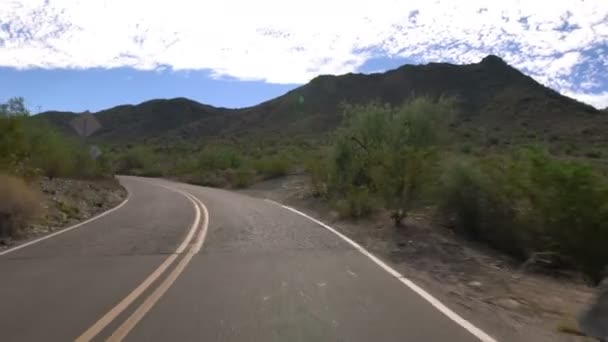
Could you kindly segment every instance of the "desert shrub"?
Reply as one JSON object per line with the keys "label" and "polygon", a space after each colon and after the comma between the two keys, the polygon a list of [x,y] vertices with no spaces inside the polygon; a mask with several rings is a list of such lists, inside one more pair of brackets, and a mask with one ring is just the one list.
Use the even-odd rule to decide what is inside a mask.
{"label": "desert shrub", "polygon": [[368,188],[364,187],[351,187],[342,197],[333,201],[333,206],[342,218],[359,218],[368,216],[377,210],[381,206],[377,198],[371,194]]}
{"label": "desert shrub", "polygon": [[326,197],[328,194],[328,186],[330,174],[330,167],[328,158],[321,155],[308,158],[305,162],[305,169],[310,178],[311,190],[313,197]]}
{"label": "desert shrub", "polygon": [[[373,104],[345,107],[345,121],[337,135],[330,158],[329,175],[327,179],[327,191],[340,202],[349,203],[351,196],[356,204],[360,196],[373,198],[384,205],[397,225],[406,217],[408,212],[421,203],[434,179],[433,175],[437,168],[438,155],[436,148],[444,136],[443,132],[452,113],[452,102],[443,98],[436,101],[426,98],[417,98],[401,107],[396,108],[386,105]],[[356,205],[352,211],[359,216],[369,210],[357,210]]]}
{"label": "desert shrub", "polygon": [[435,180],[438,167],[438,153],[434,149],[409,147],[403,147],[402,152],[394,154],[390,153],[380,157],[380,163],[373,167],[371,172],[373,184],[384,204],[385,208],[389,210],[391,217],[396,225],[400,225],[402,220],[407,216],[409,212],[425,202]]}
{"label": "desert shrub", "polygon": [[198,157],[197,169],[202,170],[216,170],[237,169],[243,165],[244,161],[243,157],[236,149],[226,146],[208,146],[201,151]]}
{"label": "desert shrub", "polygon": [[253,167],[256,172],[261,175],[263,179],[270,179],[279,177],[284,176],[288,173],[291,166],[291,162],[283,156],[276,156],[272,157],[263,157],[252,162]]}
{"label": "desert shrub", "polygon": [[186,155],[181,155],[183,156],[176,157],[175,165],[172,169],[172,174],[178,175],[182,175],[187,174],[194,172],[197,168],[197,162],[198,164],[197,158]]}
{"label": "desert shrub", "polygon": [[460,152],[466,154],[471,154],[473,151],[473,147],[470,143],[466,143],[461,146],[460,147]]}
{"label": "desert shrub", "polygon": [[113,175],[116,169],[117,159],[116,155],[108,151],[104,151],[97,159],[97,165],[100,172],[104,175]]}
{"label": "desert shrub", "polygon": [[47,131],[39,131],[31,135],[30,140],[31,147],[30,152],[31,163],[33,167],[39,169],[42,174],[50,178],[74,176],[81,170],[77,158],[83,156],[78,154],[77,148],[71,144],[66,138],[51,130]]}
{"label": "desert shrub", "polygon": [[235,170],[227,170],[226,175],[228,181],[232,187],[237,188],[245,188],[251,185],[255,178],[255,172],[248,169],[242,168]]}
{"label": "desert shrub", "polygon": [[33,190],[21,179],[11,176],[0,174],[0,238],[4,238],[14,236],[32,220],[40,210],[40,195]]}
{"label": "desert shrub", "polygon": [[37,176],[60,177],[93,177],[101,175],[101,168],[89,155],[86,146],[81,142],[74,139],[70,139],[61,134],[53,127],[42,121],[29,117],[22,103],[9,100],[8,104],[0,105],[0,158],[0,170],[27,178],[32,178]]}
{"label": "desert shrub", "polygon": [[592,150],[594,151],[589,151],[585,153],[585,157],[593,159],[598,159],[602,158],[602,154],[601,152],[597,150]]}
{"label": "desert shrub", "polygon": [[608,182],[597,173],[590,165],[573,161],[563,161],[551,158],[544,154],[534,151],[528,157],[526,167],[530,176],[532,185],[527,190],[527,195],[533,208],[533,218],[534,222],[541,225],[543,237],[536,240],[536,250],[545,250],[556,253],[564,257],[574,266],[578,268],[592,281],[596,283],[600,281],[604,270],[608,265],[608,205]]}
{"label": "desert shrub", "polygon": [[509,174],[508,168],[501,168],[502,158],[490,158],[485,160],[458,160],[447,167],[438,195],[439,199],[440,210],[452,220],[456,230],[470,238],[486,242],[498,249],[520,258],[524,258],[527,253],[524,247],[522,222],[518,215],[517,200],[518,187],[513,185],[511,178],[517,178]]}
{"label": "desert shrub", "polygon": [[193,184],[202,186],[217,187],[224,187],[228,185],[228,183],[226,179],[223,175],[216,171],[205,171],[203,172],[198,172],[179,176],[179,180]]}
{"label": "desert shrub", "polygon": [[140,176],[151,176],[149,177],[161,176],[163,173],[159,163],[159,159],[150,149],[143,146],[135,146],[122,153],[118,158],[117,163],[117,172],[123,174],[128,174]]}
{"label": "desert shrub", "polygon": [[28,147],[24,129],[23,118],[19,117],[14,117],[0,116],[0,145],[0,167],[2,171],[14,173],[21,169],[27,157]]}
{"label": "desert shrub", "polygon": [[454,220],[455,228],[471,237],[484,241],[523,260],[536,253],[552,255],[566,266],[579,269],[593,282],[599,281],[608,262],[608,183],[588,165],[578,162],[555,159],[536,149],[529,149],[510,156],[489,157],[479,160],[461,161],[448,168],[447,175],[443,178],[440,210]]}
{"label": "desert shrub", "polygon": [[489,137],[487,140],[487,144],[491,146],[494,146],[499,144],[500,143],[500,139],[497,137]]}

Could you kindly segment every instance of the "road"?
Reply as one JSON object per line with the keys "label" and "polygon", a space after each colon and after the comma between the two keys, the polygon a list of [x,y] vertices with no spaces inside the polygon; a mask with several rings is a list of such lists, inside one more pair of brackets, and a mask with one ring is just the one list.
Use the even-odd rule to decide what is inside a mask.
{"label": "road", "polygon": [[236,341],[495,341],[489,336],[455,314],[414,284],[350,241],[314,221],[276,203],[231,192],[154,179],[120,177],[121,182],[129,191],[129,199],[115,210],[82,225],[22,248],[0,253],[0,340],[5,341]]}

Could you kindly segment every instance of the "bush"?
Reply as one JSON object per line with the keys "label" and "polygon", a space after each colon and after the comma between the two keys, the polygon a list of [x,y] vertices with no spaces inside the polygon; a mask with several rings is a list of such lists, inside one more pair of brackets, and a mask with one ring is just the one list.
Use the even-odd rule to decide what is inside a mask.
{"label": "bush", "polygon": [[0,238],[10,237],[18,234],[20,230],[26,226],[36,215],[40,210],[40,196],[34,191],[21,179],[14,177],[0,174]]}
{"label": "bush", "polygon": [[269,157],[263,158],[253,161],[253,167],[255,171],[263,177],[263,179],[269,179],[276,178],[284,176],[289,172],[290,166],[290,161],[284,157],[276,156],[274,157]]}
{"label": "bush", "polygon": [[585,153],[585,157],[593,159],[598,159],[602,158],[602,153],[599,151],[595,150],[593,151],[589,151]]}
{"label": "bush", "polygon": [[333,207],[337,210],[340,217],[347,218],[359,218],[368,216],[374,212],[379,208],[378,200],[372,195],[366,187],[353,187],[347,191],[343,198],[338,199],[333,201]]}
{"label": "bush", "polygon": [[[342,206],[351,208],[356,216],[370,212],[366,210],[359,210],[356,205],[361,197],[373,197],[380,201],[390,212],[395,224],[399,225],[409,212],[423,201],[428,189],[434,181],[434,173],[437,169],[437,157],[436,146],[440,143],[452,111],[451,101],[443,99],[433,101],[427,98],[417,98],[401,107],[393,108],[387,105],[370,104],[363,106],[345,106],[345,121],[339,132],[330,157],[329,175],[327,179],[327,190],[338,200],[347,203]],[[354,202],[354,207],[348,203]]]}
{"label": "bush", "polygon": [[473,152],[473,146],[471,144],[467,143],[466,143],[461,146],[460,147],[460,152],[464,154],[472,154]]}
{"label": "bush", "polygon": [[141,176],[157,177],[164,175],[160,166],[158,157],[149,149],[143,146],[137,146],[128,150],[118,157],[117,173]]}
{"label": "bush", "polygon": [[234,149],[229,147],[213,146],[209,146],[202,150],[199,155],[197,168],[200,170],[218,170],[237,169],[243,165],[244,159],[241,154]]}
{"label": "bush", "polygon": [[50,178],[61,177],[66,177],[75,175],[79,172],[80,165],[77,164],[78,152],[75,148],[71,146],[68,140],[57,133],[52,131],[40,132],[33,135],[30,141],[32,145],[31,152],[31,160],[34,167],[40,170],[42,174]]}
{"label": "bush", "polygon": [[89,156],[87,147],[78,140],[69,139],[62,135],[52,126],[34,117],[29,117],[21,98],[14,98],[4,104],[0,104],[0,161],[0,171],[28,178],[44,175],[50,177],[88,177],[99,176],[103,173],[101,167]]}
{"label": "bush", "polygon": [[456,229],[470,236],[487,242],[493,246],[521,259],[525,259],[536,253],[543,253],[554,256],[567,266],[579,269],[595,284],[600,280],[608,263],[608,189],[608,183],[589,166],[581,163],[550,158],[546,153],[534,149],[521,152],[509,157],[494,157],[458,163],[450,168],[443,182],[440,210],[454,220]]}
{"label": "bush", "polygon": [[329,161],[326,157],[322,156],[316,156],[309,159],[305,162],[305,169],[309,175],[310,179],[312,194],[315,197],[326,197],[328,194],[328,187],[330,175],[330,168]]}
{"label": "bush", "polygon": [[225,177],[217,172],[208,171],[204,171],[180,176],[180,180],[193,184],[202,186],[217,187],[224,187],[228,185],[228,182]]}
{"label": "bush", "polygon": [[26,133],[24,129],[24,118],[18,117],[14,117],[0,116],[0,139],[0,170],[12,173],[16,173],[22,169],[28,155],[28,146],[26,137]]}
{"label": "bush", "polygon": [[517,187],[512,185],[507,170],[500,167],[501,159],[491,159],[476,161],[461,160],[446,167],[447,172],[444,176],[439,197],[440,209],[453,223],[456,230],[470,238],[486,242],[498,249],[520,258],[524,258],[529,253],[525,249],[522,235],[526,228],[522,228],[516,205],[516,197]]}
{"label": "bush", "polygon": [[253,171],[245,169],[238,169],[236,170],[228,170],[227,175],[228,180],[231,185],[236,188],[245,188],[249,186],[253,183],[255,177],[255,173]]}

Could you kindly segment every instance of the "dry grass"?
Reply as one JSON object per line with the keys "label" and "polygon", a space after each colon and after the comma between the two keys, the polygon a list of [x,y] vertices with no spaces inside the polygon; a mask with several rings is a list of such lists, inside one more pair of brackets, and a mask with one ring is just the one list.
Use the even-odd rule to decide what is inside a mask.
{"label": "dry grass", "polygon": [[0,174],[0,238],[13,237],[40,213],[41,195],[30,187],[26,182],[19,178],[11,176]]}
{"label": "dry grass", "polygon": [[576,321],[573,317],[565,315],[564,315],[558,323],[556,327],[557,331],[567,334],[578,336],[587,336],[582,332],[581,332]]}

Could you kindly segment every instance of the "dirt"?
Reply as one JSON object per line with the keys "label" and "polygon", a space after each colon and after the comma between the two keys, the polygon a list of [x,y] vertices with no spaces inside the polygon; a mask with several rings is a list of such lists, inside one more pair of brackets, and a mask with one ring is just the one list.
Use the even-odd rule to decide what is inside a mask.
{"label": "dirt", "polygon": [[127,192],[115,179],[93,180],[53,179],[42,178],[33,182],[31,186],[41,194],[42,200],[40,213],[36,219],[16,236],[9,240],[1,241],[0,249],[53,232],[62,228],[76,224],[116,206],[126,198]]}
{"label": "dirt", "polygon": [[585,306],[591,301],[593,290],[574,274],[543,275],[501,254],[483,246],[463,239],[431,219],[433,215],[431,209],[423,210],[407,219],[403,227],[395,227],[387,216],[380,214],[373,218],[355,222],[341,219],[326,203],[310,195],[307,177],[303,175],[294,175],[283,178],[262,182],[240,192],[253,196],[267,198],[289,205],[320,219],[356,241],[372,253],[380,257],[405,276],[423,287],[463,317],[476,325],[500,341],[594,341],[576,334],[578,330],[576,319]]}

